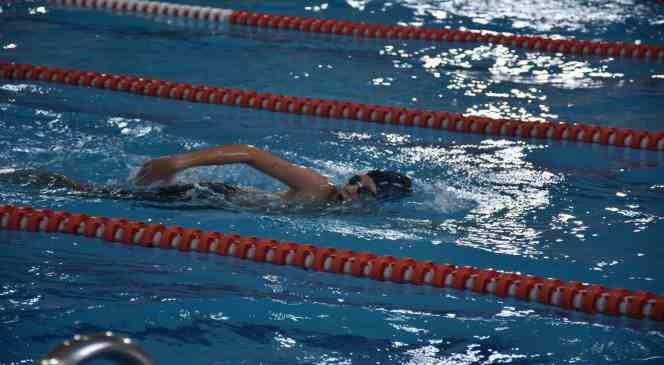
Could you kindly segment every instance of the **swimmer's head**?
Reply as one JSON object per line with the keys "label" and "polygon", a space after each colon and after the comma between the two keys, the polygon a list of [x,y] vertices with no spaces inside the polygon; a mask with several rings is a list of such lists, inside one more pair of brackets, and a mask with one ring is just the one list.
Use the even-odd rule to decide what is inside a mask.
{"label": "swimmer's head", "polygon": [[345,201],[356,200],[366,196],[381,201],[401,198],[412,193],[412,181],[407,175],[392,171],[373,170],[364,174],[352,176],[341,190],[337,194],[337,201]]}

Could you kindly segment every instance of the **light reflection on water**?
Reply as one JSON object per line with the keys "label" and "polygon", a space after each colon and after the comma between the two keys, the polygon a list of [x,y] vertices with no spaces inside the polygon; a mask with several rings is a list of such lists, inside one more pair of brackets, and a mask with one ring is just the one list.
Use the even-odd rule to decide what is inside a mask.
{"label": "light reflection on water", "polygon": [[[476,101],[464,110],[468,114],[527,120],[553,120],[558,118],[558,110],[551,105],[550,94],[559,90],[589,90],[612,86],[622,86],[628,81],[622,71],[613,70],[612,59],[583,60],[560,54],[543,54],[539,52],[525,52],[500,45],[482,45],[466,44],[462,47],[448,48],[434,45],[416,46],[390,42],[379,51],[380,55],[389,59],[395,71],[374,74],[369,82],[373,86],[391,88],[410,81],[423,79],[437,87],[437,99],[449,101],[456,106],[457,97],[467,103]],[[413,95],[412,101],[422,100],[423,95]],[[404,80],[404,73],[409,74],[412,80]]]}
{"label": "light reflection on water", "polygon": [[[448,183],[454,190],[457,199],[443,201],[444,204],[457,204],[457,207],[443,206],[442,211],[469,209],[462,217],[445,219],[436,224],[435,229],[457,236],[455,243],[503,254],[530,256],[540,254],[537,239],[541,233],[538,229],[530,227],[525,218],[538,209],[548,207],[551,187],[564,181],[562,177],[546,171],[542,171],[526,160],[528,152],[542,147],[530,146],[517,142],[484,140],[478,145],[457,145],[444,148],[431,146],[402,149],[398,159],[405,164],[424,164],[442,167]],[[435,187],[438,177],[434,177],[430,180],[423,182],[423,186]],[[427,192],[438,196],[442,193],[434,188]]]}
{"label": "light reflection on water", "polygon": [[[538,1],[534,0],[526,1],[501,0],[485,1],[465,1],[461,0],[445,1],[423,0],[400,0],[393,2],[413,10],[413,18],[411,24],[421,22],[429,16],[444,24],[451,15],[470,18],[473,24],[479,27],[492,23],[504,21],[508,23],[510,28],[517,30],[525,29],[531,31],[543,32],[552,31],[562,31],[584,33],[591,31],[600,31],[616,23],[622,23],[636,16],[652,17],[653,24],[663,20],[661,14],[652,14],[649,8],[637,1],[594,1],[582,2],[570,0]],[[359,8],[365,6],[367,1],[348,1],[349,5]]]}
{"label": "light reflection on water", "polygon": [[496,61],[490,69],[491,77],[496,81],[505,81],[523,84],[548,84],[565,89],[575,89],[598,88],[604,86],[600,79],[609,79],[622,78],[624,74],[608,72],[608,65],[600,65],[593,67],[589,61],[571,59],[566,61],[561,54],[553,55],[546,55],[539,53],[528,53],[520,56],[514,51],[502,46],[496,46],[492,52],[488,52]]}

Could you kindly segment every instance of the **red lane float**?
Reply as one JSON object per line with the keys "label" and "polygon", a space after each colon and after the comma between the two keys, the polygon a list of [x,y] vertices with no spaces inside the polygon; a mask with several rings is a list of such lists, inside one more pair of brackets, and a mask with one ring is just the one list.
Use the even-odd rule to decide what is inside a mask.
{"label": "red lane float", "polygon": [[555,279],[448,264],[437,264],[430,261],[421,261],[411,258],[399,258],[377,254],[288,242],[173,226],[173,227],[115,218],[96,217],[78,213],[56,212],[46,209],[0,205],[0,229],[52,233],[66,233],[130,245],[206,253],[214,253],[224,256],[232,256],[240,259],[306,268],[318,271],[364,277],[380,281],[466,290],[503,297],[510,297],[592,314],[602,314],[660,321],[664,320],[664,296],[655,293],[607,287],[573,281],[565,282]]}
{"label": "red lane float", "polygon": [[0,63],[0,78],[11,80],[30,80],[98,88],[177,100],[223,105],[329,118],[340,118],[368,122],[444,130],[455,132],[525,138],[534,138],[592,143],[658,151],[664,150],[664,132],[640,131],[624,128],[561,122],[532,122],[508,119],[500,119],[418,109],[404,108],[326,99],[290,96],[229,88],[221,88],[203,85],[197,85],[129,76],[20,64]]}
{"label": "red lane float", "polygon": [[416,27],[412,26],[387,25],[329,19],[276,15],[261,13],[151,1],[131,0],[48,0],[52,3],[62,6],[72,6],[158,16],[183,17],[195,20],[234,24],[266,28],[369,38],[412,39],[440,42],[472,42],[488,44],[500,44],[512,47],[538,51],[580,55],[595,55],[605,57],[626,57],[654,61],[664,59],[664,46],[588,41],[569,39],[554,39],[538,36],[525,36],[499,33]]}

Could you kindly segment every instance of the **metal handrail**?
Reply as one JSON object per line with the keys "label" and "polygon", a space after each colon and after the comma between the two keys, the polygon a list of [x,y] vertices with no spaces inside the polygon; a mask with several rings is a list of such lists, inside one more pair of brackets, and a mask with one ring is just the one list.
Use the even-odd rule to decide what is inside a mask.
{"label": "metal handrail", "polygon": [[105,332],[103,333],[84,335],[75,335],[72,340],[68,340],[51,351],[38,363],[41,365],[77,365],[93,359],[100,359],[113,360],[122,365],[156,365],[147,353],[128,338],[115,335],[111,332]]}

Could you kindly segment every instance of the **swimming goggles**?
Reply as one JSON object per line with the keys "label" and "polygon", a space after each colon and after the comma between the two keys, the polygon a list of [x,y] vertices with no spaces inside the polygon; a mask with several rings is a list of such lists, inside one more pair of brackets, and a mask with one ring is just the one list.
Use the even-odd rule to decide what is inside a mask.
{"label": "swimming goggles", "polygon": [[349,179],[348,182],[349,185],[353,185],[358,186],[358,195],[370,195],[374,197],[376,197],[376,193],[375,193],[369,188],[365,186],[362,182],[362,178],[358,175],[355,175]]}
{"label": "swimming goggles", "polygon": [[[376,195],[374,192],[373,192],[367,187],[363,185],[361,178],[361,176],[357,175],[355,175],[348,180],[347,184],[350,185],[354,185],[358,188],[357,192],[359,196],[368,195],[373,196],[375,199]],[[345,200],[341,194],[337,194],[337,201],[342,202]]]}

